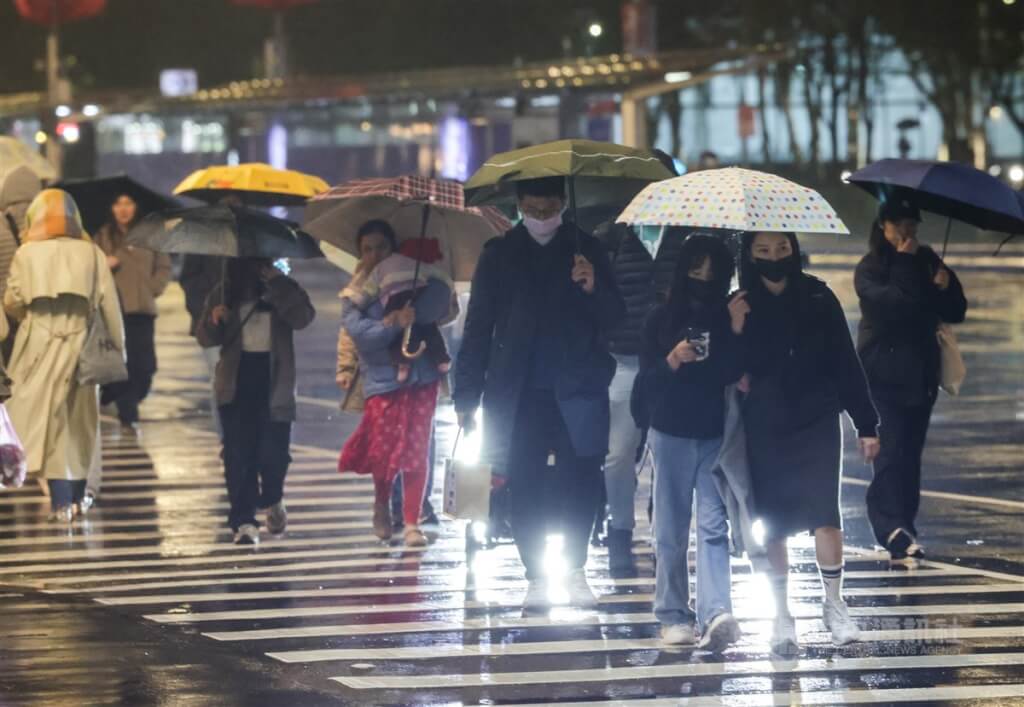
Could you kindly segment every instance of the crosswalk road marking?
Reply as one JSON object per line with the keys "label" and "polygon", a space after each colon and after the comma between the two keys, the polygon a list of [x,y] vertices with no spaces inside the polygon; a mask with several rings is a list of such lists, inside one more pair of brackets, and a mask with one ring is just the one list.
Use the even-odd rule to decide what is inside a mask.
{"label": "crosswalk road marking", "polygon": [[[552,696],[583,705],[771,705],[1016,699],[1024,696],[1024,576],[928,561],[915,571],[892,572],[877,551],[851,548],[847,556],[846,590],[863,642],[837,650],[821,623],[818,580],[810,544],[794,546],[790,596],[804,653],[793,661],[768,660],[766,643],[773,611],[765,580],[736,560],[733,577],[735,611],[745,635],[721,658],[662,650],[652,610],[651,552],[638,528],[636,549],[643,574],[635,579],[611,579],[604,570],[606,552],[598,547],[591,552],[590,576],[601,603],[596,612],[559,607],[544,615],[522,615],[518,606],[526,587],[512,547],[504,544],[467,557],[461,525],[444,523],[427,549],[383,544],[370,534],[371,485],[366,478],[336,474],[336,451],[297,444],[287,486],[290,526],[284,538],[266,538],[258,549],[232,546],[222,518],[227,509],[214,436],[207,433],[182,452],[177,437],[119,441],[105,446],[106,487],[99,507],[84,520],[62,529],[42,519],[47,500],[31,488],[0,496],[0,580],[58,596],[84,596],[172,631],[198,627],[204,640],[239,649],[254,649],[281,666],[295,666],[320,686],[376,703],[421,704],[462,700],[513,703],[527,695],[539,704]],[[609,699],[605,686],[643,686],[648,695]],[[729,695],[724,680],[754,679],[752,694]],[[891,676],[879,688],[856,677],[866,674]],[[772,677],[789,676],[789,691],[773,690]],[[806,680],[811,676],[836,676],[847,688],[827,680]],[[352,666],[372,662],[369,674]]]}

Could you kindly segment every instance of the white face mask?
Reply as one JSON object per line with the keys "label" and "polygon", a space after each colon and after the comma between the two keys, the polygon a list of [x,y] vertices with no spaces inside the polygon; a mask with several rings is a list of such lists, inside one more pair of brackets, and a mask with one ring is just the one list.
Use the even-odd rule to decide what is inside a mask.
{"label": "white face mask", "polygon": [[551,217],[542,220],[523,215],[523,222],[532,238],[542,245],[545,245],[553,239],[558,229],[562,224],[562,213],[560,212]]}

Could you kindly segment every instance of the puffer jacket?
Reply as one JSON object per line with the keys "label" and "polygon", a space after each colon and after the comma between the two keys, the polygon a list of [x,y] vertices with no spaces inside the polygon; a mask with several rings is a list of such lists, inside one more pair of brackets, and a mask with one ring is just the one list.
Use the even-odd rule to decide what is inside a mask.
{"label": "puffer jacket", "polygon": [[616,327],[608,332],[607,337],[609,351],[613,354],[624,356],[635,356],[641,353],[645,321],[656,303],[654,283],[654,259],[632,229],[624,224],[605,223],[595,229],[594,235],[605,248],[617,287],[625,302],[626,315]]}

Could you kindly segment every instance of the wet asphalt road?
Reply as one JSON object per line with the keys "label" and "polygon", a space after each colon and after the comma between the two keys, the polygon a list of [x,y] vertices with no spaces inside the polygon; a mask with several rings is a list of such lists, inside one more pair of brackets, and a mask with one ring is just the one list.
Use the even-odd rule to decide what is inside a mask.
{"label": "wet asphalt road", "polygon": [[[745,638],[722,657],[659,649],[650,608],[652,585],[649,548],[638,532],[643,577],[622,581],[608,579],[603,548],[593,551],[587,570],[603,601],[597,613],[556,608],[550,615],[524,618],[517,607],[525,587],[511,546],[501,546],[466,557],[461,525],[447,522],[432,530],[433,544],[424,552],[379,544],[369,533],[370,487],[365,480],[335,474],[336,452],[356,421],[338,412],[333,360],[342,276],[324,264],[301,264],[296,273],[312,291],[320,316],[299,338],[301,406],[287,493],[291,517],[289,533],[252,550],[232,547],[221,521],[226,509],[215,439],[208,420],[206,366],[189,337],[178,289],[164,296],[158,330],[160,369],[140,440],[119,437],[115,425],[105,424],[106,489],[100,507],[69,529],[46,524],[42,498],[33,487],[0,496],[0,705],[177,705],[506,704],[580,701],[602,704],[788,704],[793,703],[1024,704],[1024,271],[960,270],[971,305],[968,321],[958,329],[970,374],[960,397],[939,400],[927,452],[920,530],[932,561],[915,572],[891,572],[874,549],[862,506],[868,470],[848,449],[843,504],[848,543],[846,587],[866,641],[839,650],[829,645],[821,625],[812,551],[806,540],[793,541],[792,600],[804,649],[798,661],[778,661],[766,649],[772,606],[765,584],[740,563],[734,566],[734,595]],[[822,274],[855,316],[848,256],[836,256]],[[451,410],[441,409],[438,448],[448,449],[453,429]]]}

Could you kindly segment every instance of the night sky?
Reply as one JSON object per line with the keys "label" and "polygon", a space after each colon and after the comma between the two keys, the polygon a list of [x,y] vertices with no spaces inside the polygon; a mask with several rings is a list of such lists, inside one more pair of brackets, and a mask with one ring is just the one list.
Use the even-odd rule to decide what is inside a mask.
{"label": "night sky", "polygon": [[[519,55],[524,61],[561,57],[563,35],[571,34],[582,43],[588,23],[602,19],[606,34],[589,49],[605,54],[620,50],[619,0],[322,0],[315,4],[294,9],[287,14],[286,24],[291,43],[293,71],[304,74],[333,74],[473,64],[510,64]],[[100,17],[64,26],[62,54],[77,57],[71,77],[79,87],[157,89],[159,69],[169,67],[198,68],[201,86],[257,76],[263,40],[271,31],[271,14],[263,10],[233,6],[229,0],[108,0],[108,10]],[[44,53],[45,29],[21,21],[10,0],[0,0],[0,93],[40,89],[44,76],[32,67]]]}

